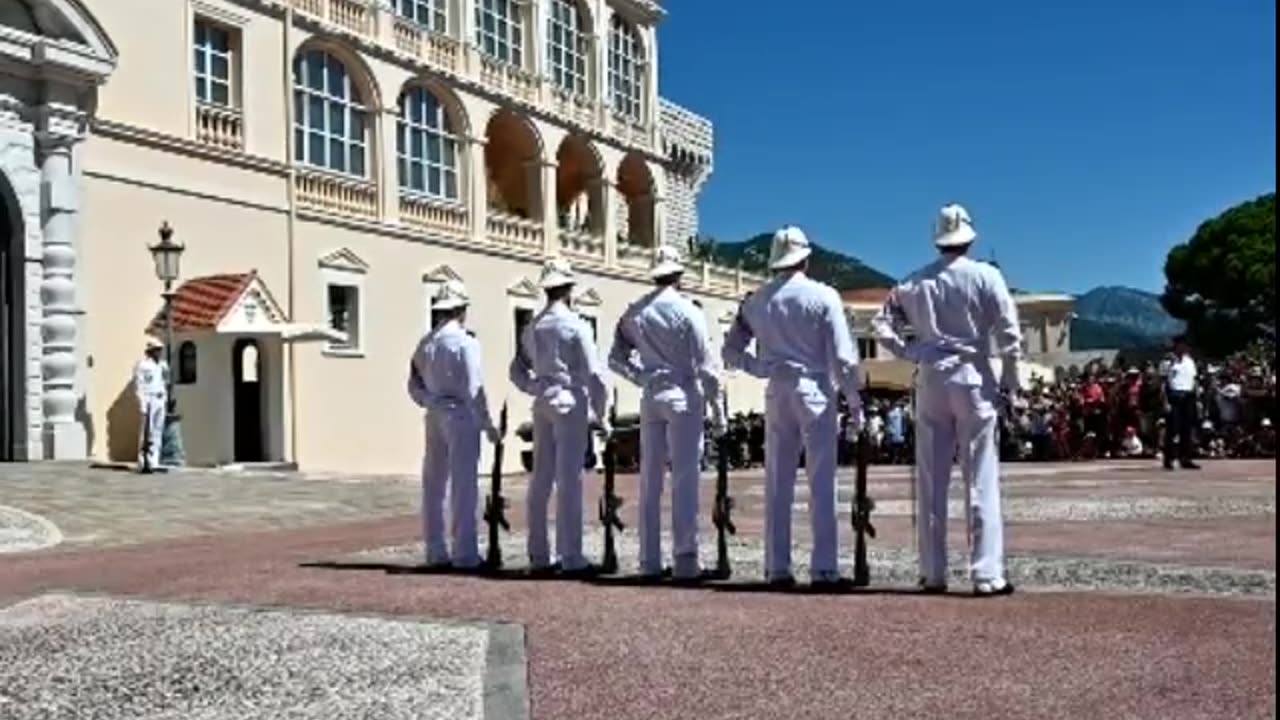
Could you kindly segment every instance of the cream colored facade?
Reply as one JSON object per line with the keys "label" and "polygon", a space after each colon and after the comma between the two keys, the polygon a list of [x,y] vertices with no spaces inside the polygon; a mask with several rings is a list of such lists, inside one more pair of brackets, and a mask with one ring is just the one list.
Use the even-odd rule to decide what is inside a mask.
{"label": "cream colored facade", "polygon": [[[528,417],[528,399],[509,391],[505,370],[515,344],[515,313],[540,305],[533,282],[546,256],[566,255],[582,274],[577,306],[597,324],[603,354],[621,309],[648,287],[644,271],[654,247],[696,227],[696,193],[710,172],[710,123],[659,97],[656,27],[666,12],[651,0],[290,0],[21,0],[0,15],[0,192],[6,201],[5,457],[133,459],[138,426],[129,375],[161,302],[148,246],[165,219],[185,246],[179,302],[198,311],[202,288],[227,275],[249,283],[203,324],[182,328],[176,338],[175,370],[189,462],[290,461],[318,470],[400,473],[416,468],[421,452],[421,418],[404,391],[409,353],[429,322],[431,293],[446,278],[462,278],[475,298],[469,323],[482,343],[492,409],[510,400],[512,428]],[[718,266],[696,266],[684,286],[703,303],[716,344],[739,298],[759,280]],[[739,410],[760,406],[762,389],[751,379],[730,382],[731,400]],[[636,391],[619,381],[620,411],[635,411]]]}

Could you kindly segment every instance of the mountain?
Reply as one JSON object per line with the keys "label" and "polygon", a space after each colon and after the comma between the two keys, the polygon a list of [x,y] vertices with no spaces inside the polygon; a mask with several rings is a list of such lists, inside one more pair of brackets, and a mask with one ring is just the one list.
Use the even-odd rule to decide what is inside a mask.
{"label": "mountain", "polygon": [[[813,277],[830,284],[839,290],[848,290],[879,287],[892,287],[897,279],[864,264],[857,259],[815,244],[812,251],[810,270]],[[744,270],[757,273],[767,273],[767,263],[773,233],[763,233],[743,241],[717,244],[714,248],[718,262],[732,266],[740,262]]]}
{"label": "mountain", "polygon": [[1075,310],[1077,317],[1072,323],[1071,350],[1119,349],[1124,350],[1148,349],[1165,345],[1171,337],[1184,330],[1184,324],[1167,313],[1162,306],[1158,295],[1129,287],[1117,286],[1100,286],[1076,297]]}

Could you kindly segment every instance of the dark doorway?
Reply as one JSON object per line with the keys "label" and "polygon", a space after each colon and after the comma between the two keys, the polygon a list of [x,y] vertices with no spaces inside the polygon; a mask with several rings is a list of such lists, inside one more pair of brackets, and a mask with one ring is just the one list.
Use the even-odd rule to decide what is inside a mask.
{"label": "dark doorway", "polygon": [[245,338],[236,341],[233,347],[234,457],[235,462],[265,462],[264,421],[264,405],[263,362],[261,350],[256,340]]}
{"label": "dark doorway", "polygon": [[24,296],[22,239],[20,216],[15,210],[14,198],[6,182],[0,176],[0,461],[26,460],[24,427],[26,379],[23,364],[25,300]]}

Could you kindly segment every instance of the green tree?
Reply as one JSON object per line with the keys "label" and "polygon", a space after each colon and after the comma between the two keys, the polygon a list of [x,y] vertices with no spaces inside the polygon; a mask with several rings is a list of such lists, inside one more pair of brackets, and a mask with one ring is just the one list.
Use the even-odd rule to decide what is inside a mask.
{"label": "green tree", "polygon": [[1275,192],[1233,207],[1200,225],[1190,240],[1171,249],[1165,263],[1166,286],[1161,301],[1166,310],[1175,317],[1186,321],[1190,339],[1202,351],[1218,356],[1241,350],[1261,336],[1275,333],[1275,301],[1276,223]]}

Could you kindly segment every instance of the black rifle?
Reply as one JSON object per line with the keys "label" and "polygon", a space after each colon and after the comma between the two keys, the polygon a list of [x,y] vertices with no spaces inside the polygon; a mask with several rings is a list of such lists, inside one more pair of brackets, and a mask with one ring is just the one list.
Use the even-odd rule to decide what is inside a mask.
{"label": "black rifle", "polygon": [[856,459],[855,492],[852,501],[852,526],[855,533],[855,562],[853,584],[857,587],[864,587],[870,584],[870,572],[867,556],[867,537],[874,539],[877,533],[871,522],[871,515],[875,507],[875,502],[867,494],[867,480],[870,449],[869,432],[864,428],[859,433],[856,446]]}
{"label": "black rifle", "polygon": [[614,533],[615,529],[620,532],[625,529],[618,512],[623,502],[615,493],[615,477],[617,461],[617,442],[616,438],[617,428],[617,399],[615,391],[614,400],[609,412],[609,421],[612,431],[605,443],[603,460],[604,470],[604,488],[599,504],[599,519],[604,528],[604,544],[603,555],[600,571],[606,574],[616,573],[618,569],[618,560],[616,552]]}
{"label": "black rifle", "polygon": [[[717,438],[717,470],[716,493],[712,513],[712,521],[717,530],[717,556],[715,577],[719,579],[728,579],[732,573],[728,550],[728,535],[736,535],[736,528],[732,520],[732,512],[734,505],[734,500],[729,494],[728,484],[730,439],[727,430]],[[724,418],[728,417],[727,391],[723,399]]]}
{"label": "black rifle", "polygon": [[500,435],[494,446],[494,458],[492,467],[490,493],[486,500],[483,518],[488,525],[488,543],[486,567],[491,570],[502,569],[502,558],[499,529],[510,532],[510,528],[506,515],[507,501],[502,494],[502,469],[504,450],[504,442],[508,421],[508,408],[505,402],[500,413],[498,430]]}

